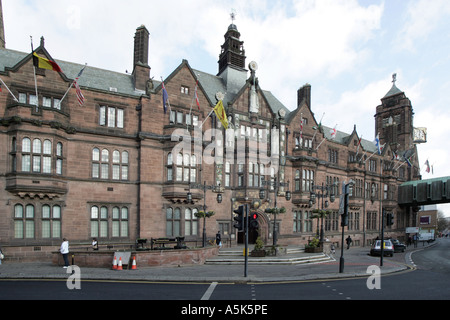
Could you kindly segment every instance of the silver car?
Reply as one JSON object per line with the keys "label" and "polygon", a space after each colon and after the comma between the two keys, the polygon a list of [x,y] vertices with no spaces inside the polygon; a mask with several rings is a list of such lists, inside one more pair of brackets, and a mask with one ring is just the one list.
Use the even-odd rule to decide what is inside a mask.
{"label": "silver car", "polygon": [[[384,244],[383,253],[384,256],[390,256],[392,257],[394,253],[394,247],[391,241],[392,240],[384,240]],[[373,244],[372,245],[370,252],[370,255],[374,256],[376,255],[380,255],[381,253],[381,240],[375,240]]]}

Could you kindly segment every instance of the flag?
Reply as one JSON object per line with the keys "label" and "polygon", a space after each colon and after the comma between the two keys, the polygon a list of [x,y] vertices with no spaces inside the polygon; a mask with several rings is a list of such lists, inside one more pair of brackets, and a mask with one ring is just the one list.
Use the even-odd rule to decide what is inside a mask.
{"label": "flag", "polygon": [[410,158],[406,158],[405,160],[408,166],[408,167],[412,167],[412,165],[410,161]]}
{"label": "flag", "polygon": [[378,154],[381,154],[381,149],[379,137],[379,135],[378,133],[375,139],[374,143],[377,148]]}
{"label": "flag", "polygon": [[300,129],[300,139],[302,139],[303,131],[303,118],[301,114]]}
{"label": "flag", "polygon": [[73,84],[76,90],[77,101],[81,107],[84,103],[84,95],[82,93],[78,84],[78,77],[74,82]]}
{"label": "flag", "polygon": [[77,76],[76,78],[77,80],[80,76],[81,78],[81,76],[85,69],[87,64],[80,70],[80,71]]}
{"label": "flag", "polygon": [[393,155],[392,160],[400,160],[400,158],[398,154],[394,151],[393,150]]}
{"label": "flag", "polygon": [[164,113],[166,114],[167,109],[166,106],[167,103],[169,98],[168,95],[168,93],[164,85],[164,82],[162,82],[162,87],[163,93],[162,91],[163,99],[163,103]]}
{"label": "flag", "polygon": [[330,130],[331,138],[331,139],[335,139],[336,137],[336,132],[337,134],[336,127],[334,127],[334,128]]}
{"label": "flag", "polygon": [[322,126],[322,123],[321,122],[317,125],[319,126],[313,126],[312,129],[315,130],[319,130],[319,132]]}
{"label": "flag", "polygon": [[424,170],[428,173],[430,173],[430,167],[428,159],[427,159],[425,163],[426,169]]}
{"label": "flag", "polygon": [[73,84],[76,90],[77,100],[80,106],[82,106],[84,103],[84,96],[82,93],[78,83],[79,78],[82,74],[83,72],[86,67],[86,64],[80,71],[77,76]]}
{"label": "flag", "polygon": [[200,110],[200,104],[197,91],[198,87],[198,80],[195,87],[194,97],[195,96],[196,103],[198,107],[198,110]]}
{"label": "flag", "polygon": [[55,62],[39,56],[34,52],[33,53],[33,62],[34,66],[38,68],[51,70],[59,72],[63,72],[62,71],[58,64]]}
{"label": "flag", "polygon": [[222,100],[219,100],[219,101],[215,107],[213,109],[216,115],[221,122],[225,129],[228,129],[228,121],[227,117],[223,104]]}
{"label": "flag", "polygon": [[360,154],[359,153],[359,149],[361,144],[362,139],[362,135],[359,139],[357,147],[357,150],[356,155]]}

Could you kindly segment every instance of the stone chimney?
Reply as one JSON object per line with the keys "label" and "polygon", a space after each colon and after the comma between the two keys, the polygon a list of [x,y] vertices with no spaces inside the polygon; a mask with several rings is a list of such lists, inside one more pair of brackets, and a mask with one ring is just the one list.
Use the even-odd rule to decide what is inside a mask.
{"label": "stone chimney", "polygon": [[136,90],[141,90],[146,91],[148,80],[149,82],[151,68],[148,64],[149,38],[149,32],[144,25],[142,25],[136,29],[134,40],[134,55],[133,74],[134,85]]}
{"label": "stone chimney", "polygon": [[310,109],[311,109],[311,85],[307,83],[298,90],[298,106],[300,106],[302,102],[305,102]]}
{"label": "stone chimney", "polygon": [[5,48],[5,37],[4,26],[3,15],[2,4],[1,0],[0,1],[0,48]]}

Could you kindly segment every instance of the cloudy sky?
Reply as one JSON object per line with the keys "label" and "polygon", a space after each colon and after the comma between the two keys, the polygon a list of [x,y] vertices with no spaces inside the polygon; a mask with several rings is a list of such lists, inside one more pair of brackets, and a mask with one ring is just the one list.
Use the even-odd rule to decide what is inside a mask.
{"label": "cloudy sky", "polygon": [[[218,70],[218,58],[227,28],[231,22],[230,13],[233,8],[237,15],[235,22],[243,40],[248,63],[253,60],[259,64],[258,75],[261,87],[272,92],[290,111],[296,107],[297,89],[306,83],[312,85],[312,109],[318,121],[325,112],[323,123],[349,133],[356,127],[359,135],[368,140],[374,140],[374,116],[376,107],[392,85],[392,74],[397,73],[397,87],[403,91],[412,102],[415,114],[414,126],[428,128],[428,143],[419,145],[419,161],[424,179],[450,175],[450,144],[446,142],[450,137],[450,1],[446,0],[358,0],[249,0],[243,1],[227,0],[167,0],[163,1],[131,0],[126,2],[117,0],[64,0],[2,0],[7,48],[25,52],[30,51],[30,34],[36,47],[41,36],[45,37],[46,48],[54,58],[121,72],[132,71],[133,51],[133,39],[136,28],[144,24],[150,32],[150,45],[149,62],[152,76],[158,79],[166,77],[186,58],[192,67],[214,75]],[[423,164],[428,159],[435,173],[425,173]],[[441,210],[450,216],[450,206],[439,206]]]}

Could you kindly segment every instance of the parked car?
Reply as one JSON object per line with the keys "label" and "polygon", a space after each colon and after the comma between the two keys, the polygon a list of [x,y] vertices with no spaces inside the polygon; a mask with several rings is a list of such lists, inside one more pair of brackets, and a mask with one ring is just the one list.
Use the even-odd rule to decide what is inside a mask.
{"label": "parked car", "polygon": [[[394,253],[394,247],[391,241],[392,240],[384,240],[384,246],[383,250],[384,256],[390,256],[392,257]],[[375,240],[372,246],[370,251],[370,255],[374,256],[376,255],[380,255],[381,253],[381,240]]]}
{"label": "parked car", "polygon": [[402,243],[397,239],[390,239],[394,246],[394,252],[405,252],[406,248],[406,245]]}

